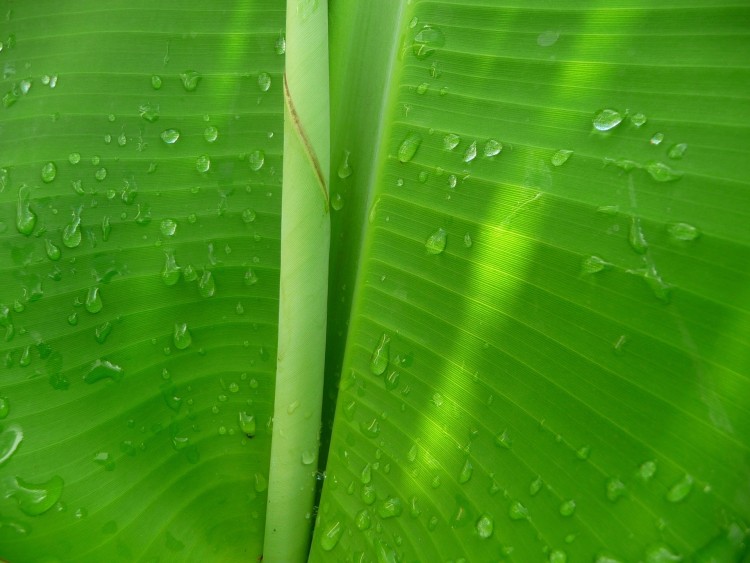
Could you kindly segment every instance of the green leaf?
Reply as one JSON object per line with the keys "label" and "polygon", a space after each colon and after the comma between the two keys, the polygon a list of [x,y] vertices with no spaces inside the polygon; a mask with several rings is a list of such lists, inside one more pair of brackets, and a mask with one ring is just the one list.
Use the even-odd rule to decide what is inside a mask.
{"label": "green leaf", "polygon": [[[604,561],[741,560],[750,512],[748,500],[748,335],[750,330],[747,210],[748,64],[747,9],[713,4],[653,6],[633,1],[613,8],[585,3],[502,5],[493,1],[467,4],[434,1],[391,4],[333,3],[331,20],[332,82],[342,113],[333,117],[333,156],[344,155],[355,172],[332,180],[332,193],[342,192],[347,216],[334,221],[342,246],[366,224],[358,277],[341,273],[330,294],[354,286],[351,320],[312,561],[349,557],[364,561]],[[377,92],[383,120],[375,125],[361,117],[361,97]],[[389,37],[358,32],[367,20],[369,29],[396,29]],[[350,249],[341,249],[331,271],[345,269]],[[367,55],[374,65],[356,65]],[[387,507],[404,505],[398,516]]]}

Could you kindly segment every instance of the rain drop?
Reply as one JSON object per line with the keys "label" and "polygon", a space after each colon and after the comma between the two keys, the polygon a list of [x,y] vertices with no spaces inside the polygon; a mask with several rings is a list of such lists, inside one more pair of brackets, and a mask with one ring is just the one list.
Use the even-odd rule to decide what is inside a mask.
{"label": "rain drop", "polygon": [[180,136],[180,132],[176,129],[166,129],[159,135],[164,143],[170,145],[176,143]]}
{"label": "rain drop", "polygon": [[674,484],[669,490],[666,495],[666,499],[670,502],[675,503],[680,502],[686,498],[692,490],[694,481],[692,475],[686,474],[683,478]]}
{"label": "rain drop", "polygon": [[57,168],[54,162],[48,162],[41,168],[41,178],[44,183],[48,183],[52,182],[55,178],[57,173]]}
{"label": "rain drop", "polygon": [[265,155],[264,151],[260,150],[256,150],[249,154],[249,166],[252,171],[259,171],[263,166],[265,162]]}
{"label": "rain drop", "polygon": [[477,144],[474,140],[466,150],[464,154],[463,160],[465,163],[469,163],[475,159],[477,155]]}
{"label": "rain drop", "polygon": [[350,156],[350,151],[344,150],[338,169],[337,173],[339,178],[343,179],[347,178],[351,175],[353,171],[350,164],[349,160]]}
{"label": "rain drop", "polygon": [[611,109],[603,109],[595,115],[592,122],[595,129],[599,131],[608,131],[619,125],[622,121],[622,116],[618,111]]}
{"label": "rain drop", "polygon": [[420,134],[410,131],[399,146],[397,154],[398,160],[403,163],[411,161],[418,150],[422,142],[422,138]]}
{"label": "rain drop", "polygon": [[99,312],[103,309],[103,304],[98,286],[94,286],[89,289],[85,301],[85,309],[90,313],[94,314]]}
{"label": "rain drop", "polygon": [[179,350],[183,350],[187,348],[191,345],[192,341],[191,333],[188,328],[187,323],[175,323],[174,327],[173,340],[175,347]]}
{"label": "rain drop", "polygon": [[204,138],[207,142],[212,143],[216,141],[218,137],[218,129],[214,126],[207,126],[204,131]]}
{"label": "rain drop", "polygon": [[371,356],[370,363],[370,370],[372,374],[377,376],[382,375],[385,371],[389,362],[390,344],[390,336],[384,333],[383,333]]}
{"label": "rain drop", "polygon": [[460,141],[460,137],[454,133],[450,133],[445,135],[443,139],[443,147],[447,150],[451,151],[455,149],[459,145]]}
{"label": "rain drop", "polygon": [[211,164],[210,157],[205,154],[196,157],[196,170],[201,173],[205,173],[209,171]]}
{"label": "rain drop", "polygon": [[259,88],[262,92],[266,92],[270,89],[271,85],[271,77],[267,72],[263,72],[258,75],[257,83]]}
{"label": "rain drop", "polygon": [[435,255],[441,254],[445,249],[447,241],[447,234],[446,230],[442,228],[439,228],[429,236],[425,242],[425,248],[428,254]]}
{"label": "rain drop", "polygon": [[498,141],[494,139],[489,139],[485,144],[483,149],[483,153],[485,157],[493,157],[497,155],[501,152],[503,148],[502,144]]}
{"label": "rain drop", "polygon": [[551,161],[552,165],[557,167],[561,166],[567,162],[570,157],[573,153],[573,150],[564,149],[560,149],[551,157]]}
{"label": "rain drop", "polygon": [[183,86],[186,91],[190,92],[195,91],[201,78],[200,74],[197,72],[192,70],[188,70],[180,74],[180,78]]}
{"label": "rain drop", "polygon": [[34,229],[37,221],[37,215],[30,207],[30,190],[27,185],[23,185],[19,188],[18,197],[16,223],[17,230],[24,235],[30,235]]}

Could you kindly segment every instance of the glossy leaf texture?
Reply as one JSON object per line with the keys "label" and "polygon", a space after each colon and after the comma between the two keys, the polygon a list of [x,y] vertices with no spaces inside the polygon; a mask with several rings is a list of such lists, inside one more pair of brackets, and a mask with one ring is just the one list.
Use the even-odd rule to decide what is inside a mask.
{"label": "glossy leaf texture", "polygon": [[143,1],[1,2],[2,106],[0,110],[0,398],[0,556],[11,561],[98,561],[253,560],[262,553],[269,462],[278,318],[285,2],[266,0],[164,3]]}
{"label": "glossy leaf texture", "polygon": [[[333,118],[333,201],[342,194],[338,220],[334,213],[334,278],[330,302],[345,302],[332,318],[340,334],[348,334],[324,486],[311,561],[708,561],[742,561],[750,515],[748,456],[750,452],[750,295],[748,159],[750,16],[747,6],[723,2],[582,2],[420,1],[387,3],[390,9],[343,2],[331,4],[332,98],[345,113]],[[346,258],[363,231],[364,235],[357,284]],[[363,107],[383,102],[382,121],[359,120]],[[362,31],[365,21],[378,23],[369,30],[395,28],[393,35]]]}

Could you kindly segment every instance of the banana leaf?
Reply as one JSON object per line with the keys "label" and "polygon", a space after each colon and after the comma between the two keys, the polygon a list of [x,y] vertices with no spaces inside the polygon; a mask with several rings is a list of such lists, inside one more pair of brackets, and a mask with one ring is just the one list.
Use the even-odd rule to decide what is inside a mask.
{"label": "banana leaf", "polygon": [[442,561],[595,562],[744,561],[750,520],[750,196],[747,189],[750,110],[750,7],[729,2],[508,2],[261,0],[198,2],[2,0],[0,8],[0,413],[0,558],[10,561]]}

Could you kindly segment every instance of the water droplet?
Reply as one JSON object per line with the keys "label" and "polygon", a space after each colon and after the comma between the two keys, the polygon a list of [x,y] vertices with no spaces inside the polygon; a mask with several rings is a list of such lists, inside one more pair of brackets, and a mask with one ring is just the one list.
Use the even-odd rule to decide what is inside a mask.
{"label": "water droplet", "polygon": [[582,272],[585,274],[592,274],[600,272],[611,266],[611,264],[605,261],[605,260],[598,256],[593,255],[585,258],[582,264]]}
{"label": "water droplet", "polygon": [[96,360],[92,366],[83,378],[86,383],[91,384],[106,378],[116,381],[121,380],[124,375],[124,371],[122,367],[106,360]]}
{"label": "water droplet", "polygon": [[312,465],[316,458],[315,452],[311,450],[304,450],[301,455],[301,463],[304,465]]}
{"label": "water droplet", "polygon": [[247,208],[243,210],[242,214],[242,218],[243,222],[247,223],[251,223],[255,221],[256,217],[256,213],[253,209],[249,208]]}
{"label": "water droplet", "polygon": [[466,459],[464,464],[461,469],[458,478],[458,482],[462,484],[467,482],[471,479],[473,471],[473,466],[470,460]]}
{"label": "water droplet", "polygon": [[400,376],[399,372],[394,370],[389,373],[385,378],[385,388],[390,391],[394,390],[398,387]]}
{"label": "water droplet", "polygon": [[369,484],[372,479],[372,468],[371,464],[367,463],[363,468],[360,474],[360,481],[364,484]]}
{"label": "water droplet", "polygon": [[429,87],[428,83],[424,82],[418,85],[416,89],[417,94],[422,95],[426,93]]}
{"label": "water droplet", "polygon": [[365,436],[372,438],[374,438],[378,436],[380,432],[380,424],[377,418],[373,418],[369,423],[361,422],[360,425],[360,429]]}
{"label": "water droplet", "polygon": [[485,144],[483,149],[483,153],[485,157],[493,157],[499,154],[503,150],[503,145],[498,141],[494,139],[489,139]]}
{"label": "water droplet", "polygon": [[258,282],[258,278],[254,271],[251,269],[249,269],[245,272],[244,277],[245,285],[250,286],[254,285]]}
{"label": "water droplet", "polygon": [[59,260],[61,256],[61,252],[60,248],[49,239],[45,239],[45,246],[47,255],[49,259],[55,261]]}
{"label": "water droplet", "polygon": [[101,181],[102,181],[106,178],[107,174],[107,169],[103,167],[101,167],[95,171],[95,176],[96,180]]}
{"label": "water droplet", "polygon": [[571,499],[563,502],[560,506],[559,513],[563,516],[567,517],[572,516],[576,509],[576,505],[575,501]]}
{"label": "water droplet", "polygon": [[682,177],[682,173],[674,170],[669,166],[662,162],[651,162],[646,165],[646,169],[653,179],[659,182],[670,182],[678,180]]}
{"label": "water droplet", "polygon": [[254,171],[259,171],[263,166],[265,162],[265,155],[264,151],[260,150],[256,150],[249,154],[248,162],[251,170]]}
{"label": "water droplet", "polygon": [[85,307],[88,312],[94,314],[99,312],[102,310],[103,306],[99,288],[98,286],[94,286],[89,289],[85,301]]}
{"label": "water droplet", "polygon": [[48,162],[41,168],[41,178],[44,183],[48,183],[53,182],[55,178],[57,173],[57,168],[54,162]]}
{"label": "water droplet", "polygon": [[265,72],[261,72],[258,76],[257,82],[259,88],[262,92],[266,92],[270,89],[271,85],[271,76]]}
{"label": "water droplet", "polygon": [[357,528],[362,531],[369,529],[371,525],[371,516],[369,510],[365,509],[360,509],[357,513],[355,517],[355,524]]}
{"label": "water droplet", "polygon": [[688,496],[692,489],[694,481],[692,475],[686,474],[682,479],[674,484],[669,490],[666,495],[666,499],[670,502],[675,503],[682,501]]}
{"label": "water droplet", "polygon": [[689,146],[685,143],[674,144],[669,150],[668,153],[668,157],[671,159],[682,159],[688,147]]}
{"label": "water droplet", "polygon": [[[8,397],[0,397],[0,420],[1,420],[7,417],[10,411],[10,403]],[[1,445],[0,448],[1,450]]]}
{"label": "water droplet", "polygon": [[208,126],[204,131],[204,138],[207,142],[212,143],[216,141],[218,137],[218,129],[213,126]]}
{"label": "water droplet", "polygon": [[549,563],[567,563],[567,557],[566,553],[561,550],[553,550],[549,555]]}
{"label": "water droplet", "polygon": [[442,228],[439,228],[431,234],[427,239],[425,243],[425,248],[428,254],[435,255],[441,254],[445,249],[447,241],[447,234],[446,230]]}
{"label": "water droplet", "polygon": [[543,485],[543,481],[542,481],[541,477],[538,477],[532,481],[529,487],[529,495],[534,496],[539,493]]}
{"label": "water droplet", "polygon": [[205,173],[209,171],[211,164],[210,157],[205,154],[196,157],[196,170],[201,173]]}
{"label": "water droplet", "polygon": [[284,55],[286,50],[286,41],[284,36],[280,35],[275,42],[274,48],[277,55]]}
{"label": "water droplet", "polygon": [[160,76],[156,75],[152,75],[151,78],[151,85],[153,89],[158,90],[162,87],[162,80]]}
{"label": "water droplet", "polygon": [[650,144],[656,146],[660,145],[663,142],[664,138],[664,134],[659,132],[658,132],[652,136],[650,140]]}
{"label": "water droplet", "polygon": [[19,188],[18,195],[17,211],[16,220],[16,224],[18,232],[24,235],[30,235],[34,229],[37,221],[37,215],[30,207],[30,187],[23,185]]}
{"label": "water droplet", "polygon": [[384,519],[396,517],[402,514],[403,507],[402,506],[402,502],[400,498],[393,496],[395,497],[388,497],[379,504],[377,511],[379,516]]}
{"label": "water droplet", "polygon": [[174,327],[173,340],[175,347],[179,350],[183,350],[189,347],[192,343],[192,339],[191,334],[188,328],[187,323],[175,323]]}
{"label": "water droplet", "polygon": [[554,154],[551,158],[551,163],[557,167],[565,164],[573,153],[572,150],[565,149],[561,149],[554,153]]}
{"label": "water droplet", "polygon": [[631,115],[630,118],[631,123],[636,127],[639,128],[647,122],[647,118],[645,114],[639,112]]}
{"label": "water droplet", "polygon": [[102,225],[101,225],[103,241],[108,241],[111,231],[111,226],[109,216],[104,216],[102,220]]}
{"label": "water droplet", "polygon": [[460,141],[460,137],[454,133],[450,133],[445,135],[443,139],[443,145],[444,149],[451,151],[455,149],[459,145]]}
{"label": "water droplet", "polygon": [[589,458],[590,454],[590,446],[586,445],[579,448],[576,452],[576,457],[581,460],[586,460]]}
{"label": "water droplet", "polygon": [[382,375],[385,371],[389,362],[390,344],[390,336],[384,333],[383,333],[371,356],[370,363],[370,371],[377,376]]}
{"label": "water droplet", "polygon": [[419,148],[422,142],[422,138],[421,135],[415,132],[409,132],[400,145],[398,149],[397,157],[400,162],[405,163],[412,160]]}
{"label": "water droplet", "polygon": [[[4,464],[16,451],[24,436],[23,432],[20,426],[13,424],[0,431],[0,465]],[[6,415],[9,409],[7,399],[4,400]]]}
{"label": "water droplet", "polygon": [[212,297],[215,293],[215,281],[212,274],[209,270],[204,270],[198,282],[199,292],[202,297],[207,298]]}
{"label": "water droplet", "polygon": [[15,498],[21,511],[30,516],[37,516],[46,512],[54,506],[61,497],[64,485],[63,479],[56,475],[47,481],[40,483],[34,483],[28,482],[18,477],[13,478],[7,482],[8,489],[5,493],[6,498],[11,497]]}
{"label": "water droplet", "polygon": [[106,321],[100,325],[95,328],[95,337],[96,341],[100,344],[104,343],[111,332],[113,327],[111,321]]}
{"label": "water droplet", "polygon": [[143,104],[139,106],[138,112],[140,116],[145,120],[151,123],[156,122],[159,118],[159,111],[158,107],[155,107],[150,104]]}
{"label": "water droplet", "polygon": [[639,478],[644,481],[648,481],[655,475],[657,468],[655,461],[650,460],[643,463],[640,467],[637,474]]}
{"label": "water droplet", "polygon": [[641,226],[639,218],[632,216],[630,224],[628,241],[631,247],[637,254],[644,254],[648,248],[648,244],[644,236]]}
{"label": "water droplet", "polygon": [[500,447],[507,449],[510,449],[512,445],[512,440],[509,434],[507,429],[501,433],[496,436],[495,440],[495,444]]}
{"label": "water droplet", "polygon": [[622,116],[618,111],[611,109],[603,109],[595,115],[592,122],[595,129],[602,131],[608,131],[619,125],[622,121]]}
{"label": "water droplet", "polygon": [[115,470],[115,462],[110,453],[108,452],[102,451],[95,454],[94,458],[94,462],[98,464],[103,466],[105,470],[110,471]]}
{"label": "water droplet", "polygon": [[195,91],[201,78],[200,74],[197,72],[192,70],[188,70],[180,74],[180,78],[183,86],[186,91],[190,92]]}
{"label": "water droplet", "polygon": [[610,501],[615,502],[625,494],[626,488],[623,482],[617,477],[613,477],[608,480],[606,486],[606,496]]}
{"label": "water droplet", "polygon": [[671,238],[676,241],[681,241],[690,242],[695,240],[701,235],[698,229],[692,225],[680,222],[673,224],[668,227],[668,232]]}
{"label": "water droplet", "polygon": [[255,416],[244,411],[240,411],[238,415],[238,420],[239,426],[241,430],[247,437],[252,438],[255,436],[257,428]]}
{"label": "water droplet", "polygon": [[559,31],[549,30],[543,32],[537,36],[537,44],[542,47],[548,47],[554,45],[558,40],[560,35]]}
{"label": "water droplet", "polygon": [[528,510],[523,504],[518,501],[515,501],[511,503],[509,510],[509,517],[513,520],[520,520],[527,519],[529,516]]}
{"label": "water droplet", "polygon": [[335,548],[343,534],[344,528],[340,521],[337,520],[330,523],[321,530],[319,543],[321,548],[323,551],[330,552]]}
{"label": "water droplet", "polygon": [[658,545],[652,547],[647,550],[645,563],[669,563],[683,560],[682,556],[675,553],[665,545]]}
{"label": "water droplet", "polygon": [[164,219],[160,225],[160,230],[163,235],[169,237],[174,236],[176,231],[177,225],[176,221],[172,219]]}
{"label": "water droplet", "polygon": [[353,172],[352,168],[349,161],[350,157],[350,151],[344,150],[338,169],[337,173],[340,179],[344,179],[349,177]]}
{"label": "water droplet", "polygon": [[474,140],[466,150],[464,154],[463,160],[465,163],[469,163],[475,159],[477,155],[477,144]]}
{"label": "water droplet", "polygon": [[331,200],[331,207],[336,211],[338,211],[342,209],[344,205],[344,201],[340,193],[336,192],[333,196]]}
{"label": "water droplet", "polygon": [[428,25],[424,25],[420,31],[415,36],[413,41],[412,50],[417,59],[423,60],[432,55],[435,51],[444,46],[445,42],[444,34],[438,28]]}
{"label": "water droplet", "polygon": [[179,130],[175,129],[165,129],[160,135],[163,142],[170,145],[176,143],[179,138],[180,138],[180,134]]}

